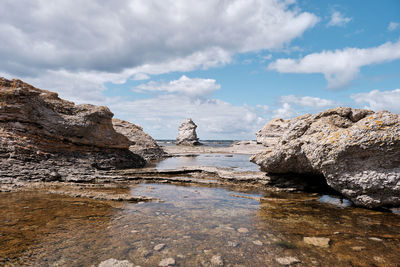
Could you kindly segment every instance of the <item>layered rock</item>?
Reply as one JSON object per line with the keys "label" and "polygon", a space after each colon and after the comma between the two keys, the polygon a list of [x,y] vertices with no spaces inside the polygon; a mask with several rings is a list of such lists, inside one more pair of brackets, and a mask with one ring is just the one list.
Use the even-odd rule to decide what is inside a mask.
{"label": "layered rock", "polygon": [[129,148],[132,152],[141,156],[147,160],[154,160],[159,159],[167,155],[163,150],[152,137],[143,131],[142,127],[126,121],[117,119],[112,119],[113,126],[116,131],[121,134],[125,136],[129,139],[130,143],[130,147]]}
{"label": "layered rock", "polygon": [[256,133],[256,139],[257,143],[262,144],[265,146],[274,146],[276,145],[283,134],[287,129],[289,126],[289,120],[284,120],[280,118],[276,118],[267,123],[263,128]]}
{"label": "layered rock", "polygon": [[273,174],[294,173],[313,175],[323,175],[329,186],[338,191],[358,205],[369,207],[390,206],[400,206],[400,116],[386,111],[374,112],[369,110],[345,108],[336,108],[313,115],[308,114],[291,120],[288,127],[273,150],[268,150],[252,157],[252,161],[260,165],[262,170]]}
{"label": "layered rock", "polygon": [[179,145],[201,145],[197,136],[196,131],[197,125],[193,122],[191,118],[187,118],[179,127],[178,132],[178,136],[176,140],[176,144]]}
{"label": "layered rock", "polygon": [[142,167],[145,163],[143,158],[129,151],[130,141],[124,136],[114,130],[111,120],[113,115],[107,107],[88,105],[79,105],[60,99],[56,93],[36,88],[19,80],[8,80],[0,77],[0,158],[1,162],[0,173],[0,178],[43,179],[58,179],[69,174],[83,174],[92,173],[97,170],[106,169]]}

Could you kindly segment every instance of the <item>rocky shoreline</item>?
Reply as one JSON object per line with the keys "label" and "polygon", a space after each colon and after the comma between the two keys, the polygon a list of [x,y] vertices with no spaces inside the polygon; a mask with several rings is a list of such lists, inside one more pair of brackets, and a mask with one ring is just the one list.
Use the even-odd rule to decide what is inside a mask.
{"label": "rocky shoreline", "polygon": [[[75,196],[115,200],[135,200],[129,196],[108,196],[104,193],[89,192],[90,184],[100,188],[105,184],[123,185],[140,182],[179,183],[193,183],[213,185],[234,184],[238,186],[249,186],[290,191],[312,189],[317,190],[334,190],[353,201],[357,205],[371,208],[400,206],[400,116],[385,111],[376,113],[368,110],[345,108],[332,109],[315,115],[307,114],[291,120],[275,119],[265,125],[257,134],[257,141],[240,141],[229,147],[197,146],[199,142],[195,130],[197,126],[189,119],[181,125],[177,141],[179,145],[162,147],[138,125],[114,118],[109,108],[90,105],[79,105],[60,99],[57,94],[36,88],[19,80],[8,80],[0,78],[0,191],[14,191],[44,188],[50,193],[58,192]],[[151,164],[166,157],[182,157],[214,153],[254,155],[251,160],[260,166],[262,171],[237,171],[232,168],[202,166],[163,170],[156,170]],[[53,191],[52,186],[57,186],[59,190]]]}

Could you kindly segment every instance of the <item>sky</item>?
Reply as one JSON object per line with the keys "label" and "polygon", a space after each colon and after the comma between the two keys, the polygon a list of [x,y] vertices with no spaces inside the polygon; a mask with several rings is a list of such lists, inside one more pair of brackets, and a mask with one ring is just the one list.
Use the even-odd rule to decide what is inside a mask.
{"label": "sky", "polygon": [[400,0],[344,0],[340,1],[300,0],[121,0],[94,0],[90,1],[68,0],[0,0],[0,76],[7,78],[18,78],[37,87],[57,92],[60,97],[78,104],[86,103],[108,106],[116,117],[139,125],[156,139],[175,139],[179,124],[190,116],[198,126],[197,132],[200,139],[255,139],[255,134],[265,123],[274,118],[292,118],[305,113],[314,113],[340,106],[385,110],[400,114]]}

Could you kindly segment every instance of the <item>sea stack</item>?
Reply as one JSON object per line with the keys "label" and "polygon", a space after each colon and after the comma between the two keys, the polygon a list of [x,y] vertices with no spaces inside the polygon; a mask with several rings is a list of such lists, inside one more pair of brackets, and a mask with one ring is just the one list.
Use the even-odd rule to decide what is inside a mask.
{"label": "sea stack", "polygon": [[187,118],[179,127],[178,132],[178,136],[176,140],[176,144],[179,145],[187,145],[192,146],[201,145],[197,136],[196,131],[197,125],[193,122],[191,118]]}

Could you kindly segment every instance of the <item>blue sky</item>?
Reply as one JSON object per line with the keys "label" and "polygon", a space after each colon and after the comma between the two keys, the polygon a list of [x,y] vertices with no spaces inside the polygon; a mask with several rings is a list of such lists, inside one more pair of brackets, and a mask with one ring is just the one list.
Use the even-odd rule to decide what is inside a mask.
{"label": "blue sky", "polygon": [[78,103],[89,103],[108,106],[117,117],[140,125],[152,136],[159,139],[172,139],[176,137],[179,123],[189,116],[198,124],[198,134],[201,139],[254,139],[255,133],[269,120],[276,117],[290,118],[305,113],[314,113],[337,106],[348,106],[356,108],[385,109],[400,114],[400,0],[373,1],[259,0],[193,1],[169,1],[121,0],[110,2],[98,0],[83,3],[76,0],[58,0],[51,2],[37,0],[5,1],[0,14],[0,60],[0,75],[9,78],[19,78],[41,88],[58,92],[61,97]]}

